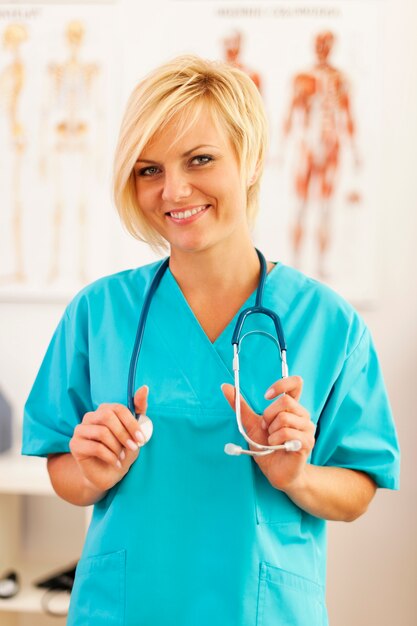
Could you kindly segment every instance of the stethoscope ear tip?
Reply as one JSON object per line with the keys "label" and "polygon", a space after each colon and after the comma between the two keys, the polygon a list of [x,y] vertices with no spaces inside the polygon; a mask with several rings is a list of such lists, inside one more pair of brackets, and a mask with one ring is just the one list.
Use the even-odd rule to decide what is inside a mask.
{"label": "stethoscope ear tip", "polygon": [[240,455],[242,451],[241,447],[235,444],[231,443],[227,443],[224,448],[224,452],[229,455],[236,456]]}
{"label": "stethoscope ear tip", "polygon": [[302,449],[302,445],[301,441],[297,440],[290,440],[286,442],[285,441],[284,447],[285,445],[285,450],[289,452],[296,452]]}

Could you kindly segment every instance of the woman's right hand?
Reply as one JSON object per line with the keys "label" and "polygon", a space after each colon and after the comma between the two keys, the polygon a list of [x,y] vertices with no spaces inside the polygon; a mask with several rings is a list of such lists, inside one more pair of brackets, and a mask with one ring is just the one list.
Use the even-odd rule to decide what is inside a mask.
{"label": "woman's right hand", "polygon": [[[127,407],[121,404],[101,404],[96,411],[86,413],[82,421],[75,429],[70,444],[71,453],[85,479],[98,490],[107,490],[114,486],[128,471],[133,462],[137,459],[141,447],[149,440],[152,433],[152,423],[149,418],[141,419],[139,423]],[[147,408],[148,386],[143,386],[135,392],[134,401],[136,413],[145,416]]]}

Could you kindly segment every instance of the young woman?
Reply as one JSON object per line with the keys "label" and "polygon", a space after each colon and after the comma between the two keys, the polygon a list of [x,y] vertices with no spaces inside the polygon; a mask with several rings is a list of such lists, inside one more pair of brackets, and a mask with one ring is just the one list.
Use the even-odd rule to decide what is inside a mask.
{"label": "young woman", "polygon": [[[137,86],[128,102],[115,158],[115,201],[123,221],[133,236],[147,240],[152,246],[169,248],[169,260],[108,276],[83,289],[70,303],[54,335],[26,405],[22,453],[48,456],[48,471],[57,495],[77,505],[94,504],[94,513],[76,575],[68,625],[156,626],[255,625],[325,626],[326,519],[350,521],[365,513],[377,487],[398,488],[398,445],[390,410],[369,330],[351,306],[327,288],[279,262],[265,262],[252,243],[251,229],[258,207],[258,195],[267,139],[267,127],[261,97],[251,80],[237,68],[183,56],[155,70]],[[231,341],[242,311],[257,305],[268,310],[249,314],[245,319],[238,350],[240,377],[236,378],[237,361]],[[224,454],[225,445],[234,442],[244,449],[241,458]],[[234,381],[242,394],[236,397],[243,427],[236,422]],[[237,445],[227,446],[228,452],[239,452]],[[286,377],[285,354],[290,370]]]}

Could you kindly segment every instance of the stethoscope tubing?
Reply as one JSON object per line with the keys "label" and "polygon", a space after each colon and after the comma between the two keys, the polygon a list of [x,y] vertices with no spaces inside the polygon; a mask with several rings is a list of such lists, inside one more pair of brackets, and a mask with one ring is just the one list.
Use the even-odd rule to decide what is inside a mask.
{"label": "stethoscope tubing", "polygon": [[169,256],[168,258],[163,259],[154,276],[145,298],[138,324],[129,370],[128,376],[127,397],[128,407],[133,415],[137,417],[134,405],[134,396],[135,390],[134,388],[138,361],[149,310],[153,297],[165,272],[169,265]]}
{"label": "stethoscope tubing", "polygon": [[[241,421],[240,387],[239,376],[239,360],[238,356],[244,323],[249,316],[256,313],[266,315],[272,319],[277,335],[282,367],[282,378],[286,377],[288,373],[286,358],[286,343],[281,323],[278,315],[273,311],[262,306],[263,295],[267,272],[266,260],[260,251],[256,249],[261,268],[260,278],[256,295],[255,306],[247,308],[239,315],[232,338],[232,343],[234,351],[233,364],[236,398],[236,417],[239,431],[247,443],[259,450],[245,450],[234,444],[226,444],[225,453],[232,454],[265,455],[283,449],[290,451],[295,451],[301,448],[301,443],[297,441],[286,442],[279,446],[268,446],[260,444],[250,439],[246,433]],[[135,383],[138,361],[143,340],[144,333],[150,307],[153,297],[169,265],[169,257],[162,260],[152,280],[146,295],[139,319],[128,373],[127,396],[128,407],[132,414],[139,418],[135,411],[134,402]]]}

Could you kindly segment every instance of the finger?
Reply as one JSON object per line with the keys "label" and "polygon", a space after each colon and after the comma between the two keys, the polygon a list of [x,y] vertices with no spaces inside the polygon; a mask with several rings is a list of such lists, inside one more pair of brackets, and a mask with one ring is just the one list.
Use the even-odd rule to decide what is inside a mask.
{"label": "finger", "polygon": [[134,400],[134,405],[136,414],[142,415],[146,415],[148,404],[148,398],[149,388],[147,385],[143,385],[135,391]]}
{"label": "finger", "polygon": [[[220,385],[224,395],[228,401],[232,409],[235,410],[236,398],[236,391],[234,386],[227,383]],[[244,414],[252,418],[255,416],[259,419],[259,417],[251,408],[245,400],[241,394],[240,398],[241,416],[243,417]]]}
{"label": "finger", "polygon": [[83,440],[85,439],[101,443],[119,457],[123,447],[121,443],[107,427],[103,425],[95,425],[79,424],[74,430],[74,437],[78,440]]}
{"label": "finger", "polygon": [[230,406],[234,411],[235,409],[235,389],[233,385],[226,383],[225,383],[221,385],[221,389],[224,395]]}
{"label": "finger", "polygon": [[121,463],[118,456],[106,446],[98,441],[85,439],[79,439],[78,441],[71,445],[71,450],[76,457],[81,461],[84,459],[95,458],[108,465],[116,466],[121,469]]}
{"label": "finger", "polygon": [[263,414],[263,417],[267,423],[267,424],[271,423],[278,413],[285,411],[290,412],[305,418],[309,418],[309,414],[307,410],[296,400],[288,394],[281,394],[279,398],[271,403],[265,410]]}
{"label": "finger", "polygon": [[[255,413],[242,396],[240,396],[241,408],[241,421],[248,437],[258,443],[263,444],[266,440],[266,434],[261,425],[261,416]],[[225,397],[234,411],[235,409],[235,398],[236,394],[234,385],[224,383],[221,388]]]}
{"label": "finger", "polygon": [[136,419],[125,405],[117,404],[102,404],[96,411],[85,416],[86,423],[99,424],[105,424],[109,429],[120,442],[125,447],[133,451],[137,450],[138,444],[135,433],[139,432]]}
{"label": "finger", "polygon": [[286,393],[298,401],[300,399],[303,385],[303,379],[299,376],[288,376],[290,377],[282,378],[271,385],[265,394],[265,399],[271,399],[281,394]]}
{"label": "finger", "polygon": [[136,416],[139,416],[137,424],[139,432],[142,433],[144,440],[140,440],[137,430],[135,436],[139,446],[141,446],[148,442],[152,436],[153,432],[153,423],[146,414],[148,405],[149,386],[144,385],[136,391],[134,398],[134,403]]}
{"label": "finger", "polygon": [[116,405],[115,412],[117,416],[120,420],[130,435],[129,441],[127,442],[129,448],[133,451],[133,446],[129,442],[133,442],[136,446],[140,447],[146,443],[146,438],[140,427],[136,418],[132,414],[128,408],[122,405]]}
{"label": "finger", "polygon": [[268,431],[269,435],[270,435],[282,428],[292,428],[301,431],[309,432],[311,430],[307,421],[305,418],[283,411],[278,414],[273,421],[269,424]]}
{"label": "finger", "polygon": [[301,442],[302,446],[301,451],[303,450],[309,452],[313,449],[315,442],[314,436],[312,434],[292,428],[281,428],[276,432],[268,436],[268,445],[274,446],[277,445],[281,445],[288,441],[297,440]]}

